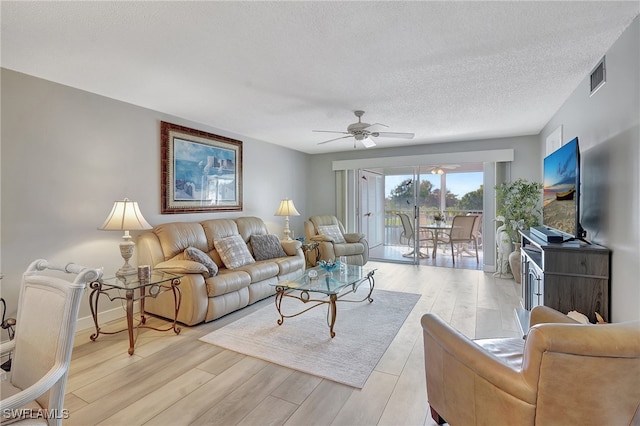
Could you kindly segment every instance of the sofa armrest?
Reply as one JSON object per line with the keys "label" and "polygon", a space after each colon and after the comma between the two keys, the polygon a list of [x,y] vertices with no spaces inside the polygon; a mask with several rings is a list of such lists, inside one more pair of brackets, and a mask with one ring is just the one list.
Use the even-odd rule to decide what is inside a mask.
{"label": "sofa armrest", "polygon": [[[205,279],[202,273],[184,273],[178,288],[181,295],[181,302],[177,321],[190,326],[203,322],[206,318],[209,301]],[[163,291],[156,298],[150,297],[145,299],[145,311],[172,320],[175,313],[175,303],[172,291]]]}
{"label": "sofa armrest", "polygon": [[366,237],[365,236],[365,235],[361,233],[345,233],[343,235],[347,243],[355,243],[359,242]]}
{"label": "sofa armrest", "polygon": [[547,306],[540,305],[533,308],[530,315],[530,328],[537,324],[546,323],[562,323],[577,324],[577,321],[558,311]]}
{"label": "sofa armrest", "polygon": [[281,243],[283,249],[288,256],[294,256],[298,255],[298,249],[302,248],[302,244],[300,241],[296,240],[282,240]]}
{"label": "sofa armrest", "polygon": [[333,242],[333,239],[330,237],[324,234],[317,234],[319,235],[315,235],[310,238],[312,241],[325,242]]}

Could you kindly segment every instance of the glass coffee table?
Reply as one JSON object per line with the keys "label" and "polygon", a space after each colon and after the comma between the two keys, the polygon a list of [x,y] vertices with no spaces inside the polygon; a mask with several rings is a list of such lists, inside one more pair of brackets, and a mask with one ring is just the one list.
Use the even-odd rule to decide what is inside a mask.
{"label": "glass coffee table", "polygon": [[[277,322],[281,326],[286,318],[292,318],[321,305],[327,305],[327,321],[331,338],[335,337],[334,327],[337,313],[337,302],[363,302],[367,299],[371,304],[375,282],[373,277],[375,270],[365,270],[362,266],[350,265],[343,265],[347,266],[341,270],[337,269],[331,272],[327,272],[318,266],[307,270],[300,276],[292,280],[284,281],[274,284],[276,291],[275,304],[280,317]],[[282,303],[285,298],[291,298],[303,302],[307,307],[293,314],[284,314],[282,310]],[[356,292],[361,285],[366,282],[368,283],[368,292],[365,297],[359,300],[343,299],[343,297]]]}

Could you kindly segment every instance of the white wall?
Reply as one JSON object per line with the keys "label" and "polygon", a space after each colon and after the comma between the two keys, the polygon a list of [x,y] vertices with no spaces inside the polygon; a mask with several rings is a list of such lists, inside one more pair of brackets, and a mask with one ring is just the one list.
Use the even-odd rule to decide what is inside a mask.
{"label": "white wall", "polygon": [[[62,263],[71,261],[87,266],[105,268],[105,274],[112,275],[123,262],[118,249],[121,233],[97,230],[108,214],[115,200],[126,197],[137,201],[147,221],[153,225],[175,221],[254,215],[262,218],[272,233],[281,234],[285,219],[273,216],[281,199],[287,197],[293,199],[302,216],[291,218],[291,226],[299,236],[303,231],[302,220],[312,212],[306,204],[307,196],[304,177],[309,155],[255,140],[40,79],[3,69],[1,76],[2,101],[1,213],[1,269],[5,276],[1,283],[2,295],[7,301],[10,311],[15,310],[21,274],[33,259],[43,258]],[[168,215],[160,215],[160,121],[166,121],[233,138],[243,140],[244,212]],[[89,315],[88,303],[82,303],[80,317]],[[114,306],[105,303],[103,310]]]}
{"label": "white wall", "polygon": [[611,293],[611,317],[613,322],[640,319],[640,286],[638,278],[640,274],[640,125],[640,18],[636,18],[606,54],[606,70],[607,82],[593,96],[589,96],[589,76],[586,77],[540,133],[540,146],[544,147],[546,137],[559,126],[563,125],[563,143],[578,136],[581,152],[581,223],[588,233],[588,238],[612,250]]}

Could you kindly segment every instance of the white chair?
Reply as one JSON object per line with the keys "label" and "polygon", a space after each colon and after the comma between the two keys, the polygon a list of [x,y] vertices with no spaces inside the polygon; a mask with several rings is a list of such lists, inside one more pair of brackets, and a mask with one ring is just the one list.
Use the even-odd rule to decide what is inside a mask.
{"label": "white chair", "polygon": [[[7,423],[60,425],[67,415],[63,406],[65,390],[79,308],[86,283],[97,280],[102,274],[101,270],[84,268],[74,264],[70,264],[60,267],[41,259],[31,263],[23,275],[18,304],[15,336],[14,340],[1,344],[0,350],[3,355],[13,352],[11,371],[3,375],[0,389],[1,393],[0,409],[3,424]],[[78,274],[73,283],[57,277],[39,275],[44,269],[56,270]]]}

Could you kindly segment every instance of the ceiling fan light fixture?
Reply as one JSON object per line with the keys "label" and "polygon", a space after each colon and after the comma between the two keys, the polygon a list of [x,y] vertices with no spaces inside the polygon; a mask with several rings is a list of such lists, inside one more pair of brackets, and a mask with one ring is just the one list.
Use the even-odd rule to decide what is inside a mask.
{"label": "ceiling fan light fixture", "polygon": [[431,173],[434,174],[443,175],[445,173],[443,169],[441,168],[435,168],[431,170]]}
{"label": "ceiling fan light fixture", "polygon": [[317,143],[319,145],[341,139],[352,137],[354,138],[354,142],[357,141],[361,142],[367,149],[377,145],[372,139],[374,137],[382,137],[403,138],[410,139],[414,137],[414,133],[383,132],[371,131],[370,127],[377,126],[389,127],[387,125],[379,123],[371,124],[363,122],[361,119],[365,112],[361,110],[357,110],[353,112],[358,119],[358,123],[353,123],[347,126],[346,132],[340,131],[313,130],[315,132],[319,132],[345,134],[346,136],[335,138]]}

